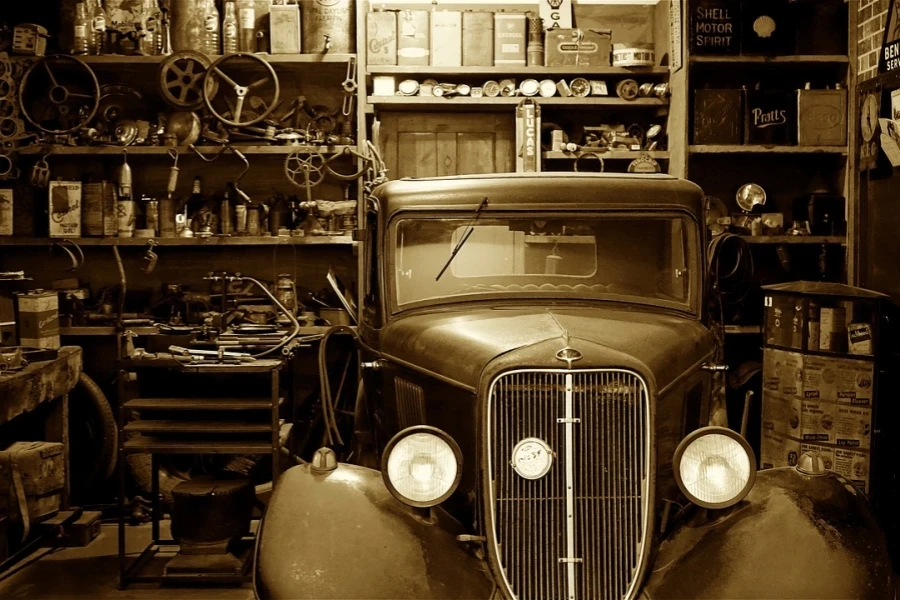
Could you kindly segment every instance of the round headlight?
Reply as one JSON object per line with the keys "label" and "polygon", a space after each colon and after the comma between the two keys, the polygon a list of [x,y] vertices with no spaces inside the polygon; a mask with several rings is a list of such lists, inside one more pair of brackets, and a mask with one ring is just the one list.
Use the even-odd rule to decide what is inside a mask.
{"label": "round headlight", "polygon": [[754,454],[747,441],[736,432],[723,427],[707,427],[690,433],[679,445],[674,456],[673,464],[676,480],[682,492],[694,503],[702,507],[715,509],[726,508],[739,502],[748,494],[756,479],[756,462]]}
{"label": "round headlight", "polygon": [[382,473],[386,486],[398,500],[414,507],[432,507],[444,501],[456,490],[462,474],[462,457],[459,447],[451,437],[437,428],[426,426],[415,426],[406,429],[394,436],[385,449],[382,459]]}

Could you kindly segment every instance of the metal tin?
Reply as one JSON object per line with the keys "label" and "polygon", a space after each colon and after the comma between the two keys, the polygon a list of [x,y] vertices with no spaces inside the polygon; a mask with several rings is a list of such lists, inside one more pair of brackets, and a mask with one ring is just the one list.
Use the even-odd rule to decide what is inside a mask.
{"label": "metal tin", "polygon": [[202,47],[204,38],[204,8],[207,0],[171,0],[171,7],[172,20],[170,32],[173,50],[176,52],[184,50],[193,50],[201,52],[205,49]]}
{"label": "metal tin", "polygon": [[103,181],[103,231],[102,235],[105,237],[116,237],[118,234],[118,218],[116,184],[112,182]]}
{"label": "metal tin", "polygon": [[58,309],[58,295],[56,291],[33,290],[25,293],[17,294],[19,336],[21,345],[40,348],[60,348]]}
{"label": "metal tin", "polygon": [[539,82],[535,79],[525,79],[520,85],[520,91],[522,95],[527,96],[534,96],[538,94],[540,87]]}
{"label": "metal tin", "polygon": [[618,67],[651,67],[655,65],[655,49],[653,44],[613,44],[613,66]]}
{"label": "metal tin", "polygon": [[398,86],[398,90],[401,95],[410,96],[415,95],[419,91],[420,87],[418,82],[414,80],[405,80],[400,82]]}
{"label": "metal tin", "polygon": [[494,24],[493,13],[484,11],[467,11],[462,14],[462,66],[494,66]]}
{"label": "metal tin", "polygon": [[552,97],[556,95],[557,88],[555,82],[549,79],[544,79],[539,84],[539,92],[542,97]]}
{"label": "metal tin", "polygon": [[83,187],[82,222],[83,235],[88,236],[102,236],[104,232],[104,183],[86,183]]}
{"label": "metal tin", "polygon": [[580,97],[586,97],[590,94],[591,90],[590,82],[587,79],[578,77],[572,80],[570,84],[570,89],[573,96]]}
{"label": "metal tin", "polygon": [[13,207],[14,195],[12,189],[0,189],[0,235],[6,236],[13,235],[13,226],[14,216]]}
{"label": "metal tin", "polygon": [[49,237],[80,237],[81,229],[82,182],[78,181],[63,181],[59,180],[49,182]]}
{"label": "metal tin", "polygon": [[171,198],[161,198],[159,206],[159,233],[160,237],[167,238],[176,237],[174,202]]}
{"label": "metal tin", "polygon": [[367,64],[372,65],[397,65],[397,15],[395,11],[378,11],[367,13]]}
{"label": "metal tin", "polygon": [[500,95],[500,85],[497,81],[493,80],[489,80],[484,84],[483,89],[484,95],[488,97],[496,97]]}
{"label": "metal tin", "polygon": [[431,12],[431,66],[462,66],[462,12],[442,10]]}
{"label": "metal tin", "polygon": [[310,54],[329,53],[355,53],[355,0],[307,0],[301,3],[301,16],[302,34],[301,38],[302,52]]}

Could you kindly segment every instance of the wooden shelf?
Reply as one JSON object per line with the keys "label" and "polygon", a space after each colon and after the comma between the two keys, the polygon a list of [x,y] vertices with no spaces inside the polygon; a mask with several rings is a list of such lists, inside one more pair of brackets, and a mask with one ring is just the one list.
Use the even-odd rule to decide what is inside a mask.
{"label": "wooden shelf", "polygon": [[755,56],[741,55],[739,56],[694,56],[690,57],[690,63],[695,65],[706,64],[715,64],[732,66],[743,64],[773,64],[792,65],[801,64],[805,65],[814,64],[829,65],[827,64],[844,65],[849,64],[849,57],[845,55],[794,55],[772,56]]}
{"label": "wooden shelf", "polygon": [[[305,64],[328,63],[345,63],[356,54],[256,54],[271,64]],[[87,64],[96,65],[124,66],[141,65],[158,65],[167,57],[163,56],[145,56],[135,55],[131,56],[119,55],[104,55],[100,56],[77,56]],[[221,56],[217,55],[209,57],[212,62]]]}
{"label": "wooden shelf", "polygon": [[[113,326],[74,326],[72,327],[60,327],[60,336],[114,336],[117,329]],[[158,328],[151,326],[144,326],[130,327],[126,326],[125,329],[134,333],[139,336],[154,335],[159,334]]]}
{"label": "wooden shelf", "polygon": [[[234,237],[184,238],[151,238],[160,246],[206,247],[213,246],[265,246],[288,245],[335,246],[356,244],[350,236],[324,236],[280,237],[276,236],[266,237]],[[147,246],[149,240],[144,238],[70,238],[80,246]],[[0,237],[0,246],[48,246],[61,241],[60,239],[34,238]]]}
{"label": "wooden shelf", "polygon": [[606,160],[633,160],[642,156],[648,156],[655,159],[668,160],[670,156],[668,151],[636,151],[617,150],[613,151],[602,152],[582,151],[571,152],[549,151],[542,152],[543,159],[563,159],[574,160],[585,154],[590,155],[596,155]]}
{"label": "wooden shelf", "polygon": [[727,325],[723,327],[726,334],[735,335],[759,335],[763,332],[761,326],[757,325]]}
{"label": "wooden shelf", "polygon": [[[173,147],[157,146],[50,146],[50,156],[69,155],[114,155],[119,156],[127,152],[128,156],[139,155],[157,155],[166,156]],[[331,155],[343,152],[347,149],[355,149],[354,146],[341,145],[327,146],[314,146],[300,145],[294,146],[262,145],[242,145],[238,143],[230,144],[245,155],[281,155],[286,156],[293,153],[315,153]],[[19,154],[34,155],[47,153],[47,147],[42,145],[33,145],[16,150]],[[194,146],[199,152],[208,157],[221,151],[222,146]],[[179,159],[197,157],[195,153],[188,147],[178,147]],[[227,150],[224,154],[231,155]]]}
{"label": "wooden shelf", "polygon": [[139,398],[126,401],[124,408],[138,410],[209,410],[220,411],[231,410],[235,411],[252,410],[269,410],[273,407],[271,399],[265,398],[211,398],[207,399],[187,398]]}
{"label": "wooden shelf", "polygon": [[797,146],[771,145],[689,145],[690,154],[830,154],[847,155],[849,149],[845,146]]}
{"label": "wooden shelf", "polygon": [[846,238],[843,236],[799,236],[789,235],[767,236],[749,236],[745,235],[741,237],[749,244],[794,244],[817,245],[825,244],[830,245],[842,245],[846,244]]}
{"label": "wooden shelf", "polygon": [[515,67],[507,66],[473,66],[453,67],[398,65],[371,65],[366,68],[369,75],[388,75],[397,74],[421,76],[434,75],[475,75],[492,76],[496,79],[511,75],[528,75],[536,78],[545,76],[564,75],[574,75],[591,76],[596,75],[634,77],[657,76],[668,75],[669,71],[668,67],[655,67],[629,68],[606,66],[562,66],[558,67],[528,66]]}
{"label": "wooden shelf", "polygon": [[[465,97],[390,96],[368,96],[367,101],[369,105],[385,110],[412,110],[416,109],[431,110],[440,110],[450,108],[474,108],[482,111],[493,109],[501,110],[518,105],[526,97],[483,97],[479,98]],[[656,98],[640,98],[630,101],[615,97],[596,97],[574,98],[553,97],[549,98],[533,97],[539,106],[552,106],[583,107],[632,108],[663,107],[668,105],[668,101]]]}
{"label": "wooden shelf", "polygon": [[148,420],[140,419],[129,422],[123,429],[127,432],[150,433],[195,433],[218,434],[238,434],[271,433],[272,429],[271,423],[255,423],[240,421],[190,421],[168,420]]}
{"label": "wooden shelf", "polygon": [[210,440],[206,441],[188,440],[171,440],[146,437],[139,437],[125,441],[123,450],[127,453],[149,453],[182,454],[269,454],[272,450],[272,441],[235,440],[221,441]]}

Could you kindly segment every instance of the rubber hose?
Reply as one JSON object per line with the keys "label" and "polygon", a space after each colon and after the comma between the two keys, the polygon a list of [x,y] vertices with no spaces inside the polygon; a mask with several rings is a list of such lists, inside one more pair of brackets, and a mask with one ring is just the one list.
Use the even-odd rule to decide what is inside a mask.
{"label": "rubber hose", "polygon": [[93,405],[100,420],[103,438],[103,442],[100,455],[97,459],[97,465],[94,471],[95,475],[91,478],[92,482],[101,473],[104,481],[114,474],[117,460],[118,430],[116,420],[108,400],[103,392],[93,379],[81,371],[78,382],[87,394]]}

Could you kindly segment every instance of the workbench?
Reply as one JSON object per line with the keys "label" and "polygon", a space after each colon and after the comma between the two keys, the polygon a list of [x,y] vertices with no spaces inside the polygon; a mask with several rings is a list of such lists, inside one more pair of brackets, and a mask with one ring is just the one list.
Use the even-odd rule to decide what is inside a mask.
{"label": "workbench", "polygon": [[62,443],[64,448],[65,484],[61,498],[61,510],[69,509],[70,470],[68,432],[68,393],[77,385],[82,368],[82,351],[80,347],[72,346],[63,346],[55,360],[35,362],[18,371],[0,373],[0,428],[19,416],[33,412],[46,403],[52,403],[52,408],[44,423],[45,441]]}

